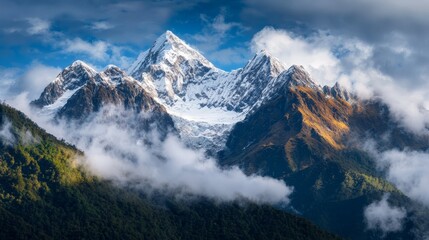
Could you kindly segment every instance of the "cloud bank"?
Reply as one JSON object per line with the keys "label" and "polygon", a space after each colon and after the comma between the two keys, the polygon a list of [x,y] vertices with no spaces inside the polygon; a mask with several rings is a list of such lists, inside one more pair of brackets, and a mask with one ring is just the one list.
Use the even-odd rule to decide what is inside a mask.
{"label": "cloud bank", "polygon": [[364,210],[365,221],[368,229],[373,230],[380,230],[384,233],[400,231],[402,228],[402,223],[406,216],[406,209],[392,206],[388,203],[389,194],[385,194],[380,201],[376,201],[367,206]]}
{"label": "cloud bank", "polygon": [[365,149],[370,153],[371,153],[376,161],[377,166],[381,171],[385,171],[387,180],[391,182],[404,193],[411,198],[420,202],[429,207],[429,190],[427,186],[429,186],[429,177],[427,173],[429,172],[429,152],[423,151],[393,149],[385,151],[378,151],[372,146],[376,145],[370,141],[366,143]]}
{"label": "cloud bank", "polygon": [[8,69],[0,70],[0,84],[1,88],[0,93],[0,99],[10,101],[17,98],[21,94],[26,94],[29,99],[36,99],[41,93],[46,86],[57,76],[61,69],[57,67],[48,66],[35,61],[28,66],[24,69]]}
{"label": "cloud bank", "polygon": [[150,118],[150,114],[143,114],[137,115],[133,112],[129,112],[117,107],[107,107],[92,116],[92,120],[78,125],[63,123],[59,125],[53,125],[43,121],[41,125],[60,138],[64,138],[85,152],[85,158],[80,161],[90,172],[124,186],[131,186],[147,192],[159,191],[179,197],[196,196],[202,196],[221,201],[231,201],[245,199],[258,203],[281,204],[287,204],[289,201],[288,197],[293,190],[282,181],[254,175],[248,177],[237,167],[222,169],[218,166],[215,159],[207,157],[202,150],[194,150],[186,147],[176,135],[169,134],[164,140],[155,128],[149,133],[135,129],[140,122]]}
{"label": "cloud bank", "polygon": [[371,46],[359,40],[335,36],[325,32],[318,32],[306,37],[298,36],[285,30],[266,27],[253,36],[251,47],[254,52],[264,49],[280,60],[287,66],[294,64],[302,65],[308,70],[315,81],[322,85],[333,85],[336,81],[363,99],[376,98],[387,104],[393,117],[404,127],[415,134],[429,134],[429,87],[409,88],[405,87],[397,80],[379,70],[373,60],[376,50]]}

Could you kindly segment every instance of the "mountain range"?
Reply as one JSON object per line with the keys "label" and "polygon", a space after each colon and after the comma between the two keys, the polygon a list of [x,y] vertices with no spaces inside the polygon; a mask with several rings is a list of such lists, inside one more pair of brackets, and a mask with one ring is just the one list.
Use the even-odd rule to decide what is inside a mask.
{"label": "mountain range", "polygon": [[0,239],[287,239],[340,239],[324,231],[302,218],[294,216],[267,205],[258,205],[250,202],[216,203],[205,198],[191,204],[186,201],[154,196],[150,197],[132,189],[120,188],[105,180],[92,175],[75,161],[84,154],[73,146],[47,133],[22,113],[0,102],[0,124],[2,131],[0,138],[0,215]]}
{"label": "mountain range", "polygon": [[[220,165],[225,168],[238,166],[249,175],[257,174],[283,180],[294,188],[290,205],[284,209],[309,219],[316,224],[345,238],[360,239],[377,239],[383,236],[392,239],[415,239],[428,225],[428,209],[408,197],[386,180],[382,172],[377,169],[374,158],[364,150],[361,143],[371,138],[382,149],[394,148],[424,150],[428,149],[429,137],[412,134],[392,118],[387,107],[377,99],[365,100],[341,87],[338,83],[333,86],[319,86],[302,66],[285,66],[277,59],[265,51],[257,52],[243,68],[227,72],[217,68],[201,54],[168,30],[156,40],[151,48],[140,54],[135,62],[126,71],[111,65],[99,73],[82,61],[77,61],[66,68],[45,88],[40,97],[32,102],[39,112],[55,121],[90,121],[91,115],[108,105],[120,106],[137,114],[150,113],[149,117],[143,116],[134,125],[136,131],[146,132],[154,128],[164,135],[172,133],[178,136],[191,148],[204,150],[206,154],[217,158]],[[404,207],[409,215],[401,231],[385,233],[365,229],[364,208],[374,201],[381,198],[386,193],[390,194],[390,202],[394,205]]]}

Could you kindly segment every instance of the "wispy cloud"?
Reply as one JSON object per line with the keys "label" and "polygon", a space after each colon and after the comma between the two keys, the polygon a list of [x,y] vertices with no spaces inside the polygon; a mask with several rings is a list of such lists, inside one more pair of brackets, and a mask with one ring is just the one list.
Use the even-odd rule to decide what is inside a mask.
{"label": "wispy cloud", "polygon": [[0,100],[6,100],[11,93],[10,90],[11,86],[13,85],[16,80],[17,77],[20,70],[16,68],[0,68]]}
{"label": "wispy cloud", "polygon": [[429,207],[429,190],[427,187],[429,183],[429,177],[427,173],[429,170],[429,152],[423,151],[410,150],[404,149],[406,150],[393,149],[381,151],[376,148],[377,144],[372,140],[367,140],[362,148],[372,155],[379,170],[385,172],[387,180],[391,182],[409,197],[420,202]]}
{"label": "wispy cloud", "polygon": [[33,62],[26,70],[24,74],[20,77],[18,79],[14,84],[12,91],[16,93],[28,92],[29,98],[34,99],[38,97],[46,86],[52,81],[54,80],[61,70],[60,68],[56,67],[48,66],[37,62]]}
{"label": "wispy cloud", "polygon": [[27,20],[30,26],[26,29],[27,33],[31,35],[42,34],[46,33],[49,31],[51,23],[49,21],[38,18],[27,18]]}
{"label": "wispy cloud", "polygon": [[253,36],[251,47],[254,52],[258,52],[261,50],[266,50],[283,62],[286,66],[290,66],[294,64],[298,65],[302,65],[309,69],[312,76],[319,82],[330,81],[335,80],[339,64],[339,60],[332,53],[329,45],[325,44],[325,41],[320,41],[323,37],[322,35],[318,35],[313,38],[304,39],[284,30],[276,29],[269,27],[267,27],[262,30]]}
{"label": "wispy cloud", "polygon": [[7,69],[0,70],[0,85],[2,90],[0,90],[0,95],[3,100],[7,100],[9,101],[22,93],[26,93],[27,97],[31,99],[34,99],[38,97],[46,86],[49,83],[55,79],[55,78],[61,70],[60,68],[45,65],[35,61],[29,65],[20,69]]}
{"label": "wispy cloud", "polygon": [[388,201],[389,195],[385,194],[380,201],[376,201],[367,206],[364,210],[364,214],[366,223],[368,229],[375,230],[380,230],[384,233],[400,231],[402,228],[403,222],[406,216],[406,210],[403,208],[391,206]]}
{"label": "wispy cloud", "polygon": [[149,132],[139,131],[132,126],[151,118],[150,112],[138,114],[113,106],[106,107],[91,117],[91,121],[81,124],[77,127],[72,124],[55,125],[42,123],[48,130],[56,135],[69,141],[85,152],[85,157],[82,162],[92,173],[111,180],[120,185],[130,186],[146,192],[157,191],[180,198],[190,196],[202,196],[221,201],[231,201],[245,199],[258,203],[285,204],[289,202],[288,198],[292,191],[283,181],[255,175],[247,176],[237,167],[222,169],[217,165],[216,160],[205,156],[203,150],[194,150],[186,147],[175,134],[170,134],[164,139],[155,128]]}
{"label": "wispy cloud", "polygon": [[[165,0],[157,1],[125,1],[107,0],[102,2],[96,1],[77,0],[71,1],[55,1],[41,0],[36,2],[28,0],[17,1],[9,0],[3,0],[0,12],[0,28],[6,29],[10,29],[18,27],[23,28],[22,24],[16,21],[29,18],[40,19],[53,23],[56,27],[56,29],[73,38],[77,36],[82,38],[95,39],[101,39],[116,44],[122,44],[126,43],[141,44],[152,40],[155,35],[165,30],[165,25],[172,16],[183,10],[190,9],[202,0],[176,1]],[[33,32],[38,32],[35,27]],[[38,30],[44,29],[43,27]]]}
{"label": "wispy cloud", "polygon": [[389,106],[392,116],[411,132],[418,134],[428,134],[429,116],[429,86],[417,88],[406,88],[398,81],[380,71],[373,61],[374,47],[356,39],[351,39],[333,35],[326,32],[317,32],[305,37],[300,36],[281,29],[265,28],[253,37],[251,46],[254,51],[265,49],[287,65],[297,64],[305,67],[316,82],[323,85],[332,85],[337,81],[363,99],[378,98]]}
{"label": "wispy cloud", "polygon": [[244,26],[237,22],[230,22],[226,21],[224,12],[211,19],[205,15],[200,15],[201,20],[205,25],[201,32],[196,34],[192,35],[196,47],[204,53],[210,60],[215,61],[221,64],[230,65],[239,64],[243,63],[247,60],[249,53],[247,46],[243,46],[243,44],[237,45],[233,45],[229,44],[229,41],[241,32],[246,30]]}
{"label": "wispy cloud", "polygon": [[[128,57],[124,56],[124,52],[128,52],[132,50],[128,47],[120,46],[101,40],[95,40],[91,41],[78,37],[70,38],[62,32],[53,30],[50,29],[50,22],[36,18],[26,19],[31,26],[23,32],[29,35],[36,35],[44,43],[52,47],[54,52],[60,53],[66,55],[72,55],[78,58],[89,58],[89,59],[105,65],[110,64],[116,64],[120,67],[127,67],[131,61]],[[106,22],[95,22],[89,27],[95,30],[106,30],[114,27]],[[20,33],[23,29],[16,29]]]}
{"label": "wispy cloud", "polygon": [[2,118],[3,122],[1,123],[0,130],[0,140],[3,144],[8,145],[12,145],[16,143],[16,141],[15,137],[12,132],[12,125],[8,119],[6,118]]}
{"label": "wispy cloud", "polygon": [[66,53],[81,53],[86,54],[92,58],[98,60],[103,60],[105,61],[109,59],[109,55],[107,51],[109,50],[110,45],[107,43],[103,41],[99,41],[91,42],[85,41],[80,38],[77,38],[73,39],[66,39],[62,40],[59,44],[62,48],[62,51]]}
{"label": "wispy cloud", "polygon": [[111,29],[115,27],[114,25],[104,21],[101,21],[97,22],[93,22],[90,27],[91,29],[96,30],[106,30]]}

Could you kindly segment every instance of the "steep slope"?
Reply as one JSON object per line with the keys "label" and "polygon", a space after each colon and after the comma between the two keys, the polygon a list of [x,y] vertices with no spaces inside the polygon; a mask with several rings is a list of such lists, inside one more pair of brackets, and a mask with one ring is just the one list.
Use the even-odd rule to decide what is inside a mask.
{"label": "steep slope", "polygon": [[[61,107],[70,96],[77,90],[93,78],[94,78],[97,72],[85,63],[78,60],[73,63],[73,64],[66,68],[57,76],[55,80],[48,85],[44,90],[38,100],[33,101],[33,104],[41,108],[50,105],[55,108]],[[52,104],[57,103],[56,106]],[[61,99],[59,98],[64,97]]]}
{"label": "steep slope", "polygon": [[[392,200],[416,214],[415,204],[391,184],[384,180],[381,173],[377,171],[373,159],[356,144],[356,139],[365,139],[369,137],[381,142],[381,136],[390,131],[395,136],[388,145],[403,148],[409,145],[420,149],[427,145],[428,139],[408,135],[393,122],[379,104],[358,101],[352,97],[337,84],[331,88],[322,89],[316,86],[301,68],[296,68],[285,80],[283,87],[278,89],[277,97],[267,102],[246,117],[244,121],[235,125],[228,139],[226,149],[220,153],[220,162],[225,166],[238,165],[249,174],[256,173],[283,179],[294,187],[291,204],[299,212],[322,226],[347,238],[360,239],[375,238],[381,237],[365,229],[363,208],[386,192],[390,193]],[[389,235],[389,239],[412,239],[416,237],[410,229],[421,227],[420,223],[428,224],[426,219],[420,215],[420,219],[408,222],[402,232]],[[428,209],[418,211],[428,212]]]}
{"label": "steep slope", "polygon": [[[171,32],[167,31],[156,40],[150,49],[142,53],[128,71],[129,74],[136,79],[141,81],[149,87],[151,87],[153,92],[167,103],[171,105],[179,99],[183,101],[190,100],[197,96],[187,91],[189,85],[198,85],[203,81],[214,81],[218,75],[224,73],[216,68],[197,51],[190,47]],[[203,99],[205,96],[201,96]]]}
{"label": "steep slope", "polygon": [[269,96],[270,90],[277,85],[277,76],[285,71],[285,67],[276,59],[264,51],[257,53],[243,68],[228,72],[222,71],[214,66],[196,50],[192,48],[171,32],[167,31],[157,39],[150,49],[142,53],[128,71],[131,76],[138,80],[157,97],[158,101],[162,103],[173,117],[175,124],[184,140],[191,146],[219,150],[224,146],[226,136],[233,125],[244,118],[249,111]]}
{"label": "steep slope", "polygon": [[227,137],[233,125],[244,119],[246,115],[270,99],[276,97],[276,92],[299,67],[293,66],[287,70],[278,60],[265,51],[258,52],[243,68],[228,72],[222,71],[214,66],[196,50],[192,48],[171,32],[167,31],[156,40],[151,48],[141,54],[132,66],[128,69],[129,76],[116,67],[111,66],[102,72],[98,73],[82,61],[77,61],[62,71],[54,81],[46,87],[39,99],[33,101],[33,105],[41,108],[43,114],[54,115],[58,118],[83,120],[106,105],[123,106],[127,109],[134,109],[137,113],[142,111],[154,113],[163,124],[158,124],[160,129],[167,125],[170,129],[174,125],[184,142],[193,147],[206,149],[210,152],[215,152],[223,148]]}
{"label": "steep slope", "polygon": [[155,202],[136,192],[116,188],[105,182],[87,174],[76,164],[75,159],[83,154],[72,146],[60,141],[37,126],[23,114],[7,106],[0,104],[0,173],[1,183],[0,190],[0,238],[2,239],[152,239],[338,239],[334,236],[322,231],[305,220],[267,206],[240,203],[215,204],[207,200],[188,202],[179,202],[166,199]]}
{"label": "steep slope", "polygon": [[166,109],[159,103],[154,98],[142,85],[116,66],[110,65],[103,71],[98,73],[87,65],[81,61],[76,61],[70,66],[64,69],[53,82],[46,87],[39,99],[32,102],[32,105],[41,108],[40,113],[49,116],[58,120],[61,119],[69,121],[84,121],[95,113],[100,111],[107,107],[115,107],[119,110],[130,111],[135,113],[138,118],[139,125],[136,131],[147,130],[153,126],[162,133],[165,134],[169,131],[174,130],[174,124],[170,116],[166,113]]}
{"label": "steep slope", "polygon": [[219,108],[231,111],[242,112],[254,105],[262,95],[263,90],[271,83],[273,79],[285,70],[284,66],[276,59],[264,51],[259,52],[247,63],[245,67],[228,73],[217,68],[205,58],[196,50],[192,48],[171,32],[167,31],[157,39],[150,49],[142,53],[128,71],[131,76],[152,88],[153,92],[158,96],[160,101],[166,104],[173,110],[183,111],[187,108],[193,107],[197,110],[205,107],[210,108]]}

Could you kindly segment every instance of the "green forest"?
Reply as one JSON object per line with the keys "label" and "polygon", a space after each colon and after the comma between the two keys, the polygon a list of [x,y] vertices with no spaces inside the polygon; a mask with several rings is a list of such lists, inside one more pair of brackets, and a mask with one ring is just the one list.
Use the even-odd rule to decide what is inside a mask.
{"label": "green forest", "polygon": [[22,113],[4,104],[0,104],[0,122],[1,130],[9,134],[9,140],[2,135],[0,146],[0,239],[338,239],[337,237],[320,229],[308,221],[270,206],[239,202],[229,203],[216,203],[208,199],[174,200],[166,196],[149,197],[136,190],[118,187],[109,182],[88,174],[77,164],[76,159],[84,154],[73,146],[57,139],[40,128]]}

